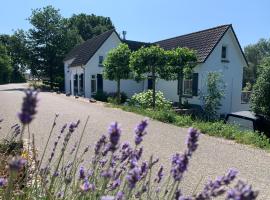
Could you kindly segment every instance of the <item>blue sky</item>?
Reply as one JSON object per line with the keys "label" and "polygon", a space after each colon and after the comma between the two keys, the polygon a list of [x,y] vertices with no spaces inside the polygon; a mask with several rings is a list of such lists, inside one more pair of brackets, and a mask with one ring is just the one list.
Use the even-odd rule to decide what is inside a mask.
{"label": "blue sky", "polygon": [[107,16],[111,18],[118,32],[125,30],[127,31],[127,39],[149,42],[155,41],[216,26],[223,24],[232,24],[242,46],[257,42],[261,38],[270,38],[270,0],[189,0],[1,0],[0,25],[0,33],[11,34],[15,30],[19,28],[26,30],[31,27],[26,19],[31,15],[31,9],[38,8],[48,5],[52,5],[60,9],[61,13],[64,17],[68,17],[74,14],[83,13]]}

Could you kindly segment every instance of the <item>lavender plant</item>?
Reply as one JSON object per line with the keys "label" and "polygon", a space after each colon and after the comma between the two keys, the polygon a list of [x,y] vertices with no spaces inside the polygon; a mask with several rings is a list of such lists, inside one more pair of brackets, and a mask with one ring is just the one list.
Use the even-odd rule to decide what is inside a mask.
{"label": "lavender plant", "polygon": [[[143,139],[147,134],[148,119],[143,120],[135,127],[134,134],[135,136],[133,144],[126,142],[120,143],[122,131],[120,126],[117,122],[113,122],[109,127],[107,135],[102,135],[93,148],[92,153],[89,149],[89,146],[81,147],[81,142],[83,139],[88,119],[87,119],[82,132],[79,137],[77,131],[80,121],[64,124],[54,142],[51,152],[48,152],[47,145],[50,142],[52,133],[56,124],[56,120],[54,120],[49,135],[46,146],[39,161],[37,156],[33,156],[34,162],[20,157],[13,158],[9,163],[9,173],[8,177],[0,177],[0,199],[90,199],[113,200],[136,199],[165,199],[188,200],[202,200],[211,199],[223,195],[224,199],[245,200],[255,200],[259,192],[253,191],[251,187],[242,181],[239,181],[235,186],[231,186],[237,175],[237,170],[230,170],[227,174],[205,184],[203,191],[191,196],[185,196],[181,191],[180,184],[188,167],[193,154],[197,149],[200,132],[193,128],[189,128],[186,144],[186,150],[182,153],[175,153],[172,157],[170,171],[166,174],[163,165],[159,166],[159,159],[152,156],[146,161],[142,160],[142,156],[144,149],[142,145]],[[27,90],[24,100],[22,112],[18,115],[23,125],[31,123],[36,112],[37,92]],[[27,186],[23,188],[19,188],[20,192],[16,192],[15,182],[18,172],[24,168],[32,168],[27,170],[33,174],[26,177]],[[71,137],[75,137],[80,139],[74,144],[70,144]],[[87,163],[82,161],[90,155],[92,155],[91,162]],[[31,142],[35,150],[34,136]],[[34,169],[29,163],[35,163]],[[46,154],[49,159],[44,159]],[[82,148],[82,153],[78,150]]]}

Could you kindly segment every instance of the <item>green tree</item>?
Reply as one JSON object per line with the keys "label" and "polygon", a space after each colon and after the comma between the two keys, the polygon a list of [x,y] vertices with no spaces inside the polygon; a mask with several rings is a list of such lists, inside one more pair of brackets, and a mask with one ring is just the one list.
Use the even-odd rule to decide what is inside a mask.
{"label": "green tree", "polygon": [[41,9],[37,9],[33,10],[29,20],[33,27],[29,31],[29,35],[30,53],[31,51],[30,60],[31,60],[30,67],[33,74],[42,77],[49,78],[51,85],[51,90],[53,87],[53,82],[60,79],[62,85],[64,76],[63,67],[63,63],[62,61],[66,53],[74,46],[82,40],[78,35],[76,31],[72,29],[68,29],[68,25],[66,20],[61,16],[59,11],[51,6],[48,6]]}
{"label": "green tree", "polygon": [[25,80],[24,74],[28,65],[29,61],[29,51],[27,45],[27,40],[26,33],[22,30],[16,30],[13,35],[2,35],[0,36],[0,40],[5,46],[7,50],[7,52],[11,59],[11,64],[12,70],[11,79],[10,81],[14,83],[19,82],[24,82]]}
{"label": "green tree", "polygon": [[152,46],[148,47],[143,47],[138,50],[131,53],[130,64],[131,69],[134,74],[135,80],[140,80],[145,79],[149,77],[148,74],[152,80],[153,84],[152,103],[153,108],[155,108],[156,88],[156,79],[159,78],[168,80],[169,78],[169,74],[166,68],[166,57],[165,50],[161,48],[158,46]]}
{"label": "green tree", "polygon": [[217,112],[221,105],[221,101],[224,96],[225,88],[225,84],[220,73],[218,72],[209,72],[207,76],[205,88],[202,91],[200,95],[200,99],[202,100],[203,104],[204,113],[203,114],[205,119],[208,120],[213,120],[217,118],[218,117]]}
{"label": "green tree", "polygon": [[170,79],[173,80],[178,80],[178,89],[179,101],[178,103],[179,109],[182,105],[182,85],[184,76],[188,77],[189,76],[191,75],[193,69],[196,65],[196,61],[197,61],[196,55],[194,51],[187,48],[177,48],[167,51],[166,50],[167,58],[168,72],[170,75]]}
{"label": "green tree", "polygon": [[268,115],[266,116],[270,117],[270,57],[268,57],[263,59],[261,67],[261,72],[254,86],[253,87],[253,91],[251,95],[250,105],[252,110],[256,113],[259,114]]}
{"label": "green tree", "polygon": [[244,70],[244,82],[243,80],[244,87],[246,83],[249,82],[253,84],[255,83],[256,79],[260,73],[260,67],[262,60],[266,57],[270,56],[270,39],[268,40],[264,39],[260,39],[256,44],[249,45],[244,48],[245,55],[247,59],[249,66],[245,67]]}
{"label": "green tree", "polygon": [[2,44],[0,42],[0,84],[10,83],[10,76],[12,72],[11,64],[11,60],[7,53],[6,47]]}
{"label": "green tree", "polygon": [[81,13],[82,14],[74,15],[68,19],[69,23],[69,28],[76,29],[81,37],[85,40],[90,39],[95,36],[99,35],[104,32],[110,30],[114,28],[114,27],[110,18],[109,17],[97,16],[93,14],[89,15]]}
{"label": "green tree", "polygon": [[128,79],[130,74],[129,60],[131,52],[127,44],[121,43],[118,47],[111,50],[109,52],[104,62],[104,74],[105,78],[116,81],[117,83],[117,100],[119,104],[121,100],[121,98],[120,83],[121,79]]}

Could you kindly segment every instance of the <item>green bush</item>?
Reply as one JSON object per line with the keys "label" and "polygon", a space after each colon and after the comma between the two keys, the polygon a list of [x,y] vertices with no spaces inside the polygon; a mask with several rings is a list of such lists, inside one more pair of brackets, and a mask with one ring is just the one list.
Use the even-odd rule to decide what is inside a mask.
{"label": "green bush", "polygon": [[169,110],[159,110],[147,109],[131,106],[125,106],[117,105],[117,107],[129,112],[133,112],[165,123],[170,123],[180,127],[189,127],[191,126],[198,129],[203,133],[211,136],[220,137],[235,141],[239,143],[244,144],[250,145],[264,149],[270,150],[270,140],[264,135],[260,133],[246,130],[241,130],[236,126],[226,124],[222,121],[211,122],[211,121],[206,122],[186,115],[179,115],[172,110],[168,109]]}
{"label": "green bush", "polygon": [[253,92],[252,92],[250,101],[251,109],[256,113],[265,115],[270,117],[270,57],[266,59],[265,59],[264,63],[261,68],[261,72],[254,86],[253,87]]}
{"label": "green bush", "polygon": [[[111,92],[113,93],[108,93],[108,100],[107,98],[108,102],[115,104],[117,104],[117,93],[115,92]],[[121,99],[120,103],[123,103],[121,104],[125,103],[128,97],[127,96],[124,92],[121,92],[120,95],[121,95]]]}
{"label": "green bush", "polygon": [[103,91],[97,91],[95,95],[93,97],[95,100],[100,101],[107,102],[108,97],[108,93]]}
{"label": "green bush", "polygon": [[[135,94],[131,97],[129,104],[132,106],[138,106],[142,108],[152,108],[152,90],[148,90],[146,91],[141,93]],[[156,109],[162,109],[167,110],[165,109],[170,109],[172,105],[170,101],[166,100],[162,92],[161,91],[157,91],[156,94]]]}

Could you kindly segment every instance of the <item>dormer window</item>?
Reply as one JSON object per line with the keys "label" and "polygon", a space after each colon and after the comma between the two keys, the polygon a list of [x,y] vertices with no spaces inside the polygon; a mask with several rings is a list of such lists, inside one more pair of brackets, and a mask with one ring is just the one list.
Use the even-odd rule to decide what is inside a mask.
{"label": "dormer window", "polygon": [[99,56],[99,66],[103,66],[103,62],[104,58],[103,56]]}
{"label": "dormer window", "polygon": [[226,46],[222,46],[221,56],[222,60],[226,60],[227,58],[227,47]]}

